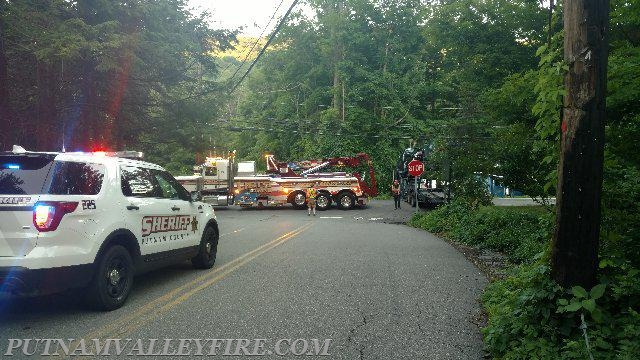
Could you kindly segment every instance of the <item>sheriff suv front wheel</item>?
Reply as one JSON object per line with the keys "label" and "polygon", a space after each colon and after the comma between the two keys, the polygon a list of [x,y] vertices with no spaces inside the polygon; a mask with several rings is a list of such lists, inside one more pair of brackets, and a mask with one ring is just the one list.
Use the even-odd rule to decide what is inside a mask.
{"label": "sheriff suv front wheel", "polygon": [[219,237],[217,232],[212,226],[207,226],[204,231],[199,248],[199,252],[195,257],[191,259],[193,266],[197,269],[209,269],[214,266],[217,254],[217,248]]}
{"label": "sheriff suv front wheel", "polygon": [[88,289],[87,299],[90,305],[99,310],[114,310],[122,306],[125,302],[132,288],[134,271],[132,258],[127,250],[123,246],[117,245],[111,247],[105,251],[98,261],[94,278]]}

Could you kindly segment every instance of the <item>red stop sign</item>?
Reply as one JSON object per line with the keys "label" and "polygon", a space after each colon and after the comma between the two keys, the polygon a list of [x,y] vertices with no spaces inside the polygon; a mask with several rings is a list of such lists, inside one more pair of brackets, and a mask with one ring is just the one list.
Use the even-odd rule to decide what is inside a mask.
{"label": "red stop sign", "polygon": [[423,173],[424,169],[424,165],[421,161],[413,159],[408,165],[408,170],[409,174],[416,177],[421,175]]}

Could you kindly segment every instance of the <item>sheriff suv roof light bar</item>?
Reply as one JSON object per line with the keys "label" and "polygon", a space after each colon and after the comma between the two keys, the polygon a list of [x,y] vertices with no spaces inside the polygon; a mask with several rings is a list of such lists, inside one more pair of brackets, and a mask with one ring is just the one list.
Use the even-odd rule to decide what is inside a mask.
{"label": "sheriff suv roof light bar", "polygon": [[100,156],[117,157],[138,160],[142,160],[144,155],[143,152],[135,151],[119,151],[115,152],[97,151],[92,152],[78,152],[78,154],[90,154],[96,156]]}
{"label": "sheriff suv roof light bar", "polygon": [[[108,152],[104,151],[84,152],[74,152],[80,154],[91,154],[101,156],[117,157],[137,160],[141,160],[144,156],[144,152],[129,150],[123,151]],[[13,145],[11,152],[0,152],[0,153],[9,154],[21,155],[26,154],[45,154],[52,155],[59,154],[56,152],[32,152],[27,150],[23,147],[18,145]]]}
{"label": "sheriff suv roof light bar", "polygon": [[115,152],[110,152],[106,154],[109,156],[119,157],[122,158],[133,159],[138,160],[143,159],[144,155],[144,153],[139,151],[119,151]]}
{"label": "sheriff suv roof light bar", "polygon": [[126,150],[124,151],[95,151],[89,154],[100,156],[118,157],[128,159],[139,160],[143,158],[144,157],[144,153],[140,151]]}

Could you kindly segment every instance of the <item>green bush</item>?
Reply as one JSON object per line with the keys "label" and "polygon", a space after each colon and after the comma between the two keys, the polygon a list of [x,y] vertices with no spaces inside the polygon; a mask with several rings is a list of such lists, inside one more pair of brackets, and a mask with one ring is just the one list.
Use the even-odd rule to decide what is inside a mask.
{"label": "green bush", "polygon": [[624,253],[627,243],[619,241],[620,236],[605,230],[602,241],[599,284],[588,291],[579,287],[563,289],[551,279],[548,254],[554,215],[543,207],[478,207],[462,202],[455,202],[428,213],[414,215],[410,225],[444,235],[456,241],[471,245],[488,248],[505,253],[512,262],[520,264],[510,269],[508,278],[491,283],[485,290],[482,301],[489,318],[488,326],[482,330],[486,348],[493,357],[499,359],[589,359],[581,327],[581,315],[585,318],[592,354],[595,359],[640,359],[640,284],[637,280],[640,272],[636,266],[637,260]]}
{"label": "green bush", "polygon": [[415,215],[409,224],[428,231],[442,234],[457,242],[486,248],[505,253],[512,262],[519,263],[530,261],[534,256],[547,248],[553,223],[553,214],[542,207],[505,207],[485,206],[475,207],[463,202],[454,202],[430,212]]}
{"label": "green bush", "polygon": [[627,259],[633,263],[635,267],[640,267],[640,169],[626,165],[618,159],[611,159],[609,155],[606,160],[605,175],[603,190],[603,205],[601,229],[603,234],[601,238],[601,253]]}
{"label": "green bush", "polygon": [[393,196],[391,194],[384,192],[382,192],[373,199],[380,200],[388,200],[393,199]]}
{"label": "green bush", "polygon": [[453,203],[440,207],[428,213],[421,213],[415,214],[409,223],[412,226],[436,233],[447,233],[460,226],[460,224],[466,217],[469,212],[473,211],[474,208],[466,202],[458,201],[454,201]]}
{"label": "green bush", "polygon": [[588,291],[579,287],[564,290],[551,279],[548,260],[539,259],[534,263],[522,265],[512,269],[512,275],[505,279],[494,282],[486,288],[482,300],[489,317],[489,325],[482,330],[486,348],[495,359],[588,359],[588,354],[581,326],[581,315],[585,320],[591,351],[595,359],[640,359],[640,286],[636,280],[639,272],[629,264],[609,259],[601,262],[600,284]]}

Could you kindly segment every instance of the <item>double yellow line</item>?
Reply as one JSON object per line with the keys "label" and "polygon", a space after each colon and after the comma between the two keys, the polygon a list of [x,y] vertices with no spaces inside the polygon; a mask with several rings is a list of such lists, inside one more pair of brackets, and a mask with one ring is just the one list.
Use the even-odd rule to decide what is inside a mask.
{"label": "double yellow line", "polygon": [[[193,296],[200,291],[218,282],[263,254],[284,243],[310,228],[314,223],[309,223],[284,234],[273,240],[213,270],[206,273],[146,304],[127,315],[119,318],[85,336],[84,340],[87,348],[93,350],[93,339],[113,339],[122,338],[140,328]],[[80,342],[79,338],[70,347],[72,352]]]}

